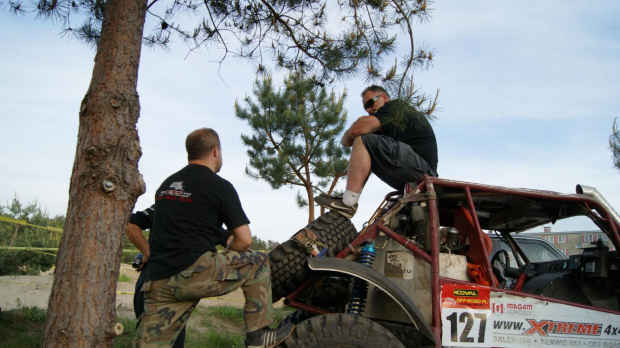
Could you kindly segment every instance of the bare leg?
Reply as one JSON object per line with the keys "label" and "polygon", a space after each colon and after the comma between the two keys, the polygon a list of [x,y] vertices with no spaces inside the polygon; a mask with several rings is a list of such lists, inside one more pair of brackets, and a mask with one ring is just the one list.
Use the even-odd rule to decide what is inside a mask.
{"label": "bare leg", "polygon": [[354,140],[350,157],[347,180],[346,189],[357,193],[361,192],[369,176],[371,168],[371,159],[369,154],[363,143],[361,137],[356,137]]}

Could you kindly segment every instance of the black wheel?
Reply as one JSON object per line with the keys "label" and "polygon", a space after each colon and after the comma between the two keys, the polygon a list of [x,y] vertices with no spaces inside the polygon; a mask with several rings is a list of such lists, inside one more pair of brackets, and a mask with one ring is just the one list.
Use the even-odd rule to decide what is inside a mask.
{"label": "black wheel", "polygon": [[379,324],[361,316],[338,313],[317,316],[309,319],[298,324],[290,337],[282,344],[278,347],[295,348],[362,348],[377,347],[386,348],[390,347],[397,348],[404,348],[403,344],[388,330]]}
{"label": "black wheel", "polygon": [[278,328],[282,327],[284,325],[289,323],[295,325],[299,324],[299,323],[315,316],[317,316],[315,314],[299,310],[297,310],[292,313],[285,318],[278,324]]}
{"label": "black wheel", "polygon": [[[306,266],[306,260],[309,255],[305,249],[298,245],[296,241],[288,240],[277,247],[269,254],[271,275],[272,291],[272,300],[275,302],[294,291],[308,276],[309,271]],[[350,220],[335,212],[329,211],[305,227],[316,233],[318,243],[322,243],[328,250],[325,255],[332,257],[344,249],[356,237],[357,233],[355,227]]]}
{"label": "black wheel", "polygon": [[416,328],[411,326],[407,326],[395,324],[380,322],[381,325],[387,329],[406,347],[426,347],[432,344],[423,336],[423,334]]}

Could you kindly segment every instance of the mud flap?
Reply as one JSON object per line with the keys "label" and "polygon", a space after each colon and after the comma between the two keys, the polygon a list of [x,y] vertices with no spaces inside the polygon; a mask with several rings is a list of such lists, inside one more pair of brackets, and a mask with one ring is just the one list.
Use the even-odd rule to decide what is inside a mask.
{"label": "mud flap", "polygon": [[387,278],[375,270],[356,262],[335,258],[308,258],[308,265],[311,270],[316,271],[329,271],[347,274],[364,280],[378,288],[393,299],[407,314],[418,330],[430,341],[434,344],[436,343],[435,338],[430,327],[426,322],[422,314],[410,298],[399,288]]}

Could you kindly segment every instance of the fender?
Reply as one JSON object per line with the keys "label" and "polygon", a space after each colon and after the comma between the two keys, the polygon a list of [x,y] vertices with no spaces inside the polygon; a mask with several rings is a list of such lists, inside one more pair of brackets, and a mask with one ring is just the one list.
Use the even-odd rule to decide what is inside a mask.
{"label": "fender", "polygon": [[407,314],[418,330],[429,340],[435,345],[435,337],[418,308],[404,292],[387,278],[373,269],[356,262],[337,258],[331,258],[321,257],[319,258],[308,258],[308,264],[310,269],[314,271],[330,271],[350,275],[362,279],[378,288],[393,299]]}

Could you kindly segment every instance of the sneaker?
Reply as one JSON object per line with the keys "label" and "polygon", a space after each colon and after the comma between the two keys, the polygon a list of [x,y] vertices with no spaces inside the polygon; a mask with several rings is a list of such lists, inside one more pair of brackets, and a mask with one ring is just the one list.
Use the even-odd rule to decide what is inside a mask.
{"label": "sneaker", "polygon": [[276,329],[270,329],[266,327],[252,332],[246,333],[246,337],[245,344],[247,348],[268,348],[275,347],[286,340],[292,333],[295,327],[292,323],[288,323]]}
{"label": "sneaker", "polygon": [[331,210],[335,211],[348,218],[351,218],[355,215],[358,205],[350,206],[345,205],[341,196],[333,196],[322,194],[314,198],[315,202],[320,205]]}

